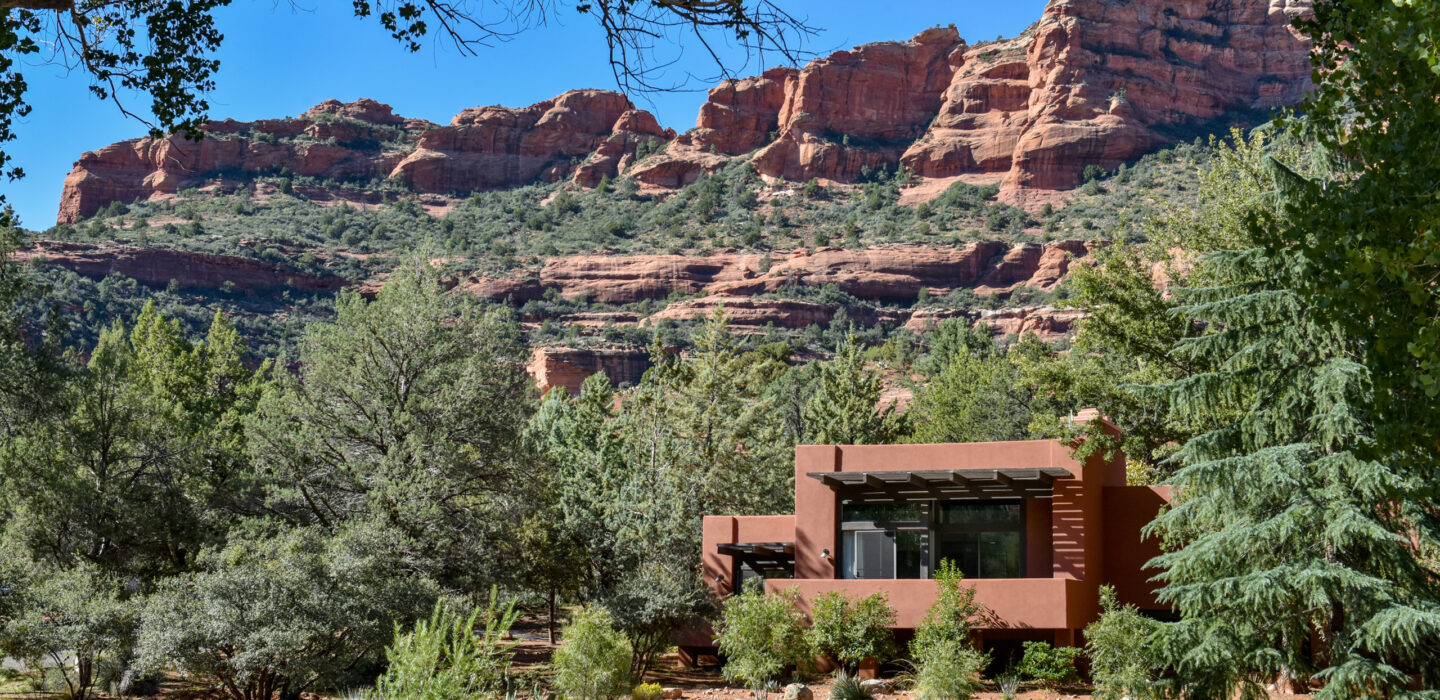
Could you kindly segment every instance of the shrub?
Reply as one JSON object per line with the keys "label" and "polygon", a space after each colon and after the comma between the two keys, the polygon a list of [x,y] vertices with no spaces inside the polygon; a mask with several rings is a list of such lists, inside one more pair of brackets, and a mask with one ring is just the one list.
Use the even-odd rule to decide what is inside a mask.
{"label": "shrub", "polygon": [[856,676],[851,675],[842,670],[835,674],[830,691],[830,700],[874,700],[872,692],[864,687]]}
{"label": "shrub", "polygon": [[[497,592],[492,589],[489,605],[484,611],[478,609],[466,616],[452,607],[438,601],[429,619],[419,620],[411,632],[402,634],[397,624],[394,642],[385,650],[389,665],[385,674],[378,679],[376,689],[377,698],[415,698],[419,700],[461,700],[479,695],[491,694],[500,688],[513,656],[511,646],[500,641],[516,618],[513,601],[503,609],[497,606]],[[477,624],[484,624],[478,631]]]}
{"label": "shrub", "polygon": [[918,662],[932,649],[938,648],[942,642],[949,641],[969,646],[973,624],[984,615],[984,608],[975,601],[975,588],[963,585],[963,574],[952,560],[942,560],[935,577],[938,598],[916,630],[910,647],[912,659]]}
{"label": "shrub", "polygon": [[1118,700],[1122,698],[1146,698],[1157,697],[1152,684],[1157,680],[1156,670],[1159,665],[1150,638],[1159,623],[1141,615],[1133,605],[1120,605],[1112,586],[1105,586],[1100,589],[1101,616],[1086,628],[1084,634],[1087,641],[1086,651],[1091,663],[1091,675],[1095,684],[1094,697],[1098,700]]}
{"label": "shrub", "polygon": [[914,687],[914,697],[918,700],[967,700],[980,689],[979,677],[989,660],[987,655],[977,650],[968,642],[962,642],[951,639],[942,639],[921,650],[917,657]]}
{"label": "shrub", "polygon": [[551,665],[555,673],[553,681],[554,687],[566,696],[592,700],[599,700],[623,696],[630,687],[631,647],[624,635],[615,630],[610,614],[599,608],[586,608],[579,612],[562,631],[563,644],[554,654]]}
{"label": "shrub", "polygon": [[765,594],[756,581],[752,581],[743,592],[726,600],[717,626],[717,642],[721,652],[728,658],[722,672],[727,681],[743,684],[754,692],[757,700],[764,700],[766,684],[779,676],[786,667],[803,660],[806,650],[801,624],[803,617],[798,610],[798,593],[793,590],[776,594]]}
{"label": "shrub", "polygon": [[838,590],[816,598],[811,607],[812,624],[805,634],[806,640],[813,652],[841,662],[848,667],[853,667],[868,658],[884,661],[894,656],[895,644],[891,627],[895,621],[895,612],[889,603],[887,593],[880,592],[854,602]]}
{"label": "shrub", "polygon": [[1104,177],[1107,171],[1095,164],[1089,164],[1084,167],[1081,174],[1081,179],[1083,183],[1088,183]]}
{"label": "shrub", "polygon": [[1082,650],[1078,647],[1052,647],[1048,642],[1024,642],[1024,654],[1018,668],[1020,673],[1048,688],[1054,688],[1064,684],[1078,681],[1078,674],[1074,665]]}
{"label": "shrub", "polygon": [[224,550],[203,553],[198,560],[199,571],[167,579],[145,603],[137,651],[140,670],[176,669],[183,674],[214,682],[236,700],[259,697],[292,696],[333,681],[383,647],[392,638],[394,622],[421,616],[434,599],[431,586],[400,574],[403,567],[389,550],[352,531],[331,537],[318,528],[302,528],[274,537],[233,537]]}
{"label": "shrub", "polygon": [[664,691],[660,684],[656,683],[647,683],[636,686],[631,692],[631,696],[632,700],[661,700],[664,695]]}

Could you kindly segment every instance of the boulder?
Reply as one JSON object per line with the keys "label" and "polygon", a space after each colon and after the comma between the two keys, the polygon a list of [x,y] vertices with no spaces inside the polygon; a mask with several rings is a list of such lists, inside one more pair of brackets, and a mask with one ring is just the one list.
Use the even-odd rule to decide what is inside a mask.
{"label": "boulder", "polygon": [[813,700],[814,695],[812,690],[803,684],[799,683],[793,683],[786,686],[784,689],[785,700]]}
{"label": "boulder", "polygon": [[893,693],[893,688],[890,683],[880,679],[867,679],[860,682],[860,687],[865,690],[873,694],[879,695]]}

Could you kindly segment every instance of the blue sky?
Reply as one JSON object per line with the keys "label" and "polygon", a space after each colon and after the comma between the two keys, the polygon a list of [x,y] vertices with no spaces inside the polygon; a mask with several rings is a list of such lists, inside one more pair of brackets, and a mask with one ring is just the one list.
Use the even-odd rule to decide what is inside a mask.
{"label": "blue sky", "polygon": [[[373,19],[354,19],[348,2],[238,0],[217,15],[224,38],[217,90],[211,95],[211,117],[246,120],[296,115],[327,98],[347,101],[366,96],[392,105],[398,114],[444,123],[462,109],[482,105],[525,106],[573,88],[615,88],[601,33],[589,17],[567,13],[508,42],[479,50],[476,56],[461,55],[454,47],[436,41],[416,54],[405,53]],[[0,188],[28,228],[44,229],[53,223],[64,178],[82,152],[145,134],[145,126],[121,115],[113,104],[100,102],[89,93],[83,74],[67,74],[56,66],[31,65],[24,68],[33,112],[17,125],[18,140],[5,146],[28,177],[16,182],[0,182]],[[805,48],[820,54],[872,41],[905,39],[931,26],[953,24],[971,42],[1016,34],[1040,17],[1045,0],[939,2],[930,0],[781,0],[786,8],[822,30]],[[692,126],[709,84],[694,81],[691,92],[631,96],[638,105],[655,113],[662,124],[682,131]],[[675,82],[687,75],[714,76],[714,66],[696,45],[662,48],[679,59],[666,76]],[[144,108],[142,100],[129,99],[127,108]],[[741,74],[758,73],[761,66],[753,65]]]}

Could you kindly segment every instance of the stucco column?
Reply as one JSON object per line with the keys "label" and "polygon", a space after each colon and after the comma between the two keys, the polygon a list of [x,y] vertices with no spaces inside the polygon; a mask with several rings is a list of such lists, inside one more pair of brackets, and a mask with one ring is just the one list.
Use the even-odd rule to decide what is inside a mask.
{"label": "stucco column", "polygon": [[[702,520],[702,573],[704,584],[719,596],[725,596],[735,592],[739,574],[735,557],[723,554],[717,551],[717,545],[736,542],[737,520],[732,516],[705,516]],[[716,581],[719,576],[725,577],[720,581]]]}
{"label": "stucco column", "polygon": [[[841,471],[841,452],[837,445],[803,445],[796,448],[795,469],[795,579],[837,579],[836,571],[838,556],[837,538],[838,522],[838,503],[834,492],[819,481],[808,476],[809,473]],[[829,550],[830,559],[823,559],[821,555],[824,550]]]}

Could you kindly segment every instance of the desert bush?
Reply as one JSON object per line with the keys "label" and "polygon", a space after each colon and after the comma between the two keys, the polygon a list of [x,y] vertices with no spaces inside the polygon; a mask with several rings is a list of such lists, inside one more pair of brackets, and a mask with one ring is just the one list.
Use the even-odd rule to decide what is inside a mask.
{"label": "desert bush", "polygon": [[722,673],[727,681],[743,684],[754,692],[757,700],[764,700],[766,684],[778,677],[787,666],[801,662],[807,651],[801,624],[804,616],[798,611],[798,592],[793,590],[779,593],[766,594],[756,581],[752,581],[742,592],[725,601],[721,618],[716,625],[718,646],[727,659]]}
{"label": "desert bush", "polygon": [[1157,678],[1156,670],[1159,665],[1150,637],[1159,623],[1141,615],[1133,605],[1119,605],[1113,586],[1105,586],[1100,589],[1101,616],[1085,628],[1086,652],[1090,660],[1090,672],[1095,684],[1094,697],[1098,700],[1119,700],[1123,698],[1154,698],[1156,694],[1152,684]]}
{"label": "desert bush", "polygon": [[18,608],[8,620],[3,620],[3,652],[26,661],[26,666],[38,674],[35,678],[42,686],[47,675],[63,686],[65,696],[74,700],[85,700],[96,687],[105,688],[114,674],[105,672],[120,666],[130,655],[137,621],[135,605],[124,599],[123,585],[116,578],[88,569],[77,569],[39,578],[18,596]]}
{"label": "desert bush", "polygon": [[657,683],[646,683],[636,686],[631,692],[631,696],[632,700],[661,700],[664,695],[664,691],[661,685]]}
{"label": "desert bush", "polygon": [[1003,700],[1012,700],[1018,692],[1021,680],[1021,676],[1013,669],[1008,669],[998,675],[996,679],[997,686],[1002,696]]}
{"label": "desert bush", "polygon": [[224,550],[204,552],[198,559],[199,571],[167,579],[145,604],[137,648],[138,666],[144,670],[174,669],[198,681],[211,682],[234,700],[272,697],[297,698],[301,692],[339,680],[348,669],[379,651],[392,638],[394,622],[422,616],[435,598],[433,586],[400,573],[404,567],[389,550],[365,534],[353,531],[331,536],[317,527],[295,530],[276,537],[234,537]]}
{"label": "desert bush", "polygon": [[459,700],[492,693],[500,688],[513,656],[512,646],[501,641],[517,616],[513,601],[502,608],[497,604],[498,592],[492,589],[488,608],[474,610],[468,615],[445,602],[437,602],[430,618],[418,620],[411,632],[405,633],[396,625],[395,639],[385,651],[389,664],[385,674],[378,679],[375,696],[382,699]]}
{"label": "desert bush", "polygon": [[1036,681],[1046,688],[1054,688],[1061,685],[1078,681],[1078,673],[1075,667],[1075,662],[1082,652],[1080,647],[1053,647],[1049,643],[1037,641],[1024,642],[1024,653],[1017,670],[1026,677]]}
{"label": "desert bush", "polygon": [[582,609],[562,631],[562,646],[556,650],[551,662],[554,673],[553,685],[563,696],[592,700],[601,700],[623,696],[630,689],[632,649],[625,636],[616,630],[611,616],[605,610],[594,607]]}
{"label": "desert bush", "polygon": [[973,587],[963,585],[963,574],[953,561],[947,559],[942,561],[936,573],[937,599],[917,628],[910,645],[911,658],[918,664],[944,642],[953,642],[957,645],[970,645],[972,626],[985,614],[984,607],[975,602],[975,592]]}
{"label": "desert bush", "polygon": [[836,660],[852,668],[866,658],[884,661],[892,657],[896,650],[891,627],[895,621],[895,610],[890,606],[887,593],[880,592],[854,602],[842,592],[836,591],[817,597],[811,604],[811,626],[805,631],[805,639],[814,653]]}
{"label": "desert bush", "polygon": [[977,650],[967,641],[946,638],[938,639],[916,653],[913,693],[916,700],[967,700],[980,689],[979,676],[990,660],[987,655]]}

